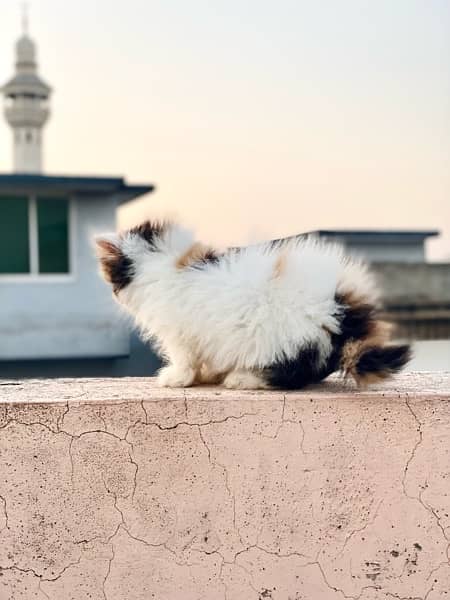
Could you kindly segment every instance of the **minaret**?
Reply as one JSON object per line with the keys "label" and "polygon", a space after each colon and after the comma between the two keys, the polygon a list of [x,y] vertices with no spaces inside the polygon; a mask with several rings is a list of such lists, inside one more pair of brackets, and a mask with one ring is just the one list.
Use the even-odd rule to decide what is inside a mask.
{"label": "minaret", "polygon": [[5,107],[4,114],[13,131],[14,161],[14,171],[18,173],[40,173],[42,169],[42,129],[48,119],[50,113],[48,105],[48,100],[52,89],[37,75],[36,50],[35,44],[28,35],[27,15],[24,11],[23,20],[23,33],[16,45],[16,74],[0,90],[5,99]]}

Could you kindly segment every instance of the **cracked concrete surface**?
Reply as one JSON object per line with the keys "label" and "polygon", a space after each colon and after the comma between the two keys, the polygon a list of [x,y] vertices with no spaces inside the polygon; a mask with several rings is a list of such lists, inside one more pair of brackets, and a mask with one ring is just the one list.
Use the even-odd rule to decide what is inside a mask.
{"label": "cracked concrete surface", "polygon": [[449,374],[407,374],[379,388],[361,393],[337,380],[298,393],[240,392],[211,388],[161,390],[149,379],[0,382],[0,600],[344,600],[434,600],[450,598],[450,380]]}

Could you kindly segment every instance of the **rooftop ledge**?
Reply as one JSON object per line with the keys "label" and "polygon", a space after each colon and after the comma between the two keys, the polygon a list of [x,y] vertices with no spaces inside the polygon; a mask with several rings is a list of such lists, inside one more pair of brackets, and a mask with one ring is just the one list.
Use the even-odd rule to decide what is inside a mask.
{"label": "rooftop ledge", "polygon": [[218,388],[158,389],[152,379],[0,381],[0,599],[5,600],[152,600],[343,600],[414,599],[441,600],[450,596],[450,373],[408,373],[378,388],[360,393],[336,380],[299,392],[236,392]]}

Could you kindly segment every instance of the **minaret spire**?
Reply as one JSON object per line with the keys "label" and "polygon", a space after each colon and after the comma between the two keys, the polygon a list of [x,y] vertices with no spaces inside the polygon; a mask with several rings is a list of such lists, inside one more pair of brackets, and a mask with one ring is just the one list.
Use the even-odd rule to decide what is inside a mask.
{"label": "minaret spire", "polygon": [[48,105],[51,89],[38,75],[36,57],[36,46],[28,34],[28,6],[25,2],[22,7],[22,35],[16,43],[16,73],[0,90],[5,99],[5,116],[13,131],[14,159],[14,171],[22,173],[40,173],[42,169],[42,130],[48,119],[50,113]]}
{"label": "minaret spire", "polygon": [[29,23],[29,17],[28,19],[29,11],[29,7],[27,2],[22,3],[22,33],[25,37],[26,36],[28,35]]}

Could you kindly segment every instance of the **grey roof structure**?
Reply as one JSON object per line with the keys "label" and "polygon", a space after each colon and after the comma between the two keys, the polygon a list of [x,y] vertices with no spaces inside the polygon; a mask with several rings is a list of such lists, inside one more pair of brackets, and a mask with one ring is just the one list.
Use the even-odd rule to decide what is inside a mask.
{"label": "grey roof structure", "polygon": [[34,193],[32,194],[47,193],[75,194],[79,197],[83,195],[96,196],[117,195],[121,204],[153,191],[156,187],[152,184],[136,185],[128,185],[122,177],[63,176],[54,176],[35,174],[0,174],[0,194]]}
{"label": "grey roof structure", "polygon": [[422,242],[427,238],[437,236],[440,232],[437,230],[370,230],[372,229],[356,230],[337,229],[335,230],[318,230],[312,233],[323,237],[344,239],[350,243],[357,243],[392,244],[392,243],[399,244],[403,243],[408,244]]}

